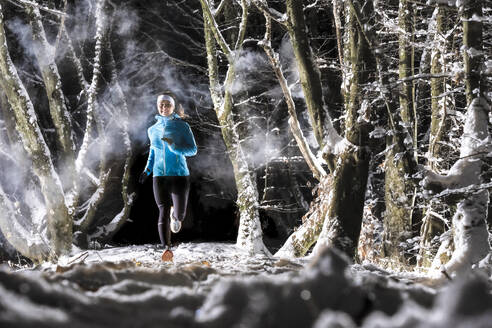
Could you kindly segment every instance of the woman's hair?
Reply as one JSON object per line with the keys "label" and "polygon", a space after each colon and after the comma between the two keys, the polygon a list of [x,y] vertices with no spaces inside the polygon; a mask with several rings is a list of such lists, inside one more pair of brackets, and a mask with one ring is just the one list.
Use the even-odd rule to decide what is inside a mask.
{"label": "woman's hair", "polygon": [[171,97],[174,101],[175,106],[174,108],[174,112],[175,112],[183,119],[187,117],[188,116],[184,113],[184,109],[180,102],[177,101],[177,97],[176,96],[173,92],[169,91],[165,91],[160,93],[159,93],[157,97],[164,95]]}

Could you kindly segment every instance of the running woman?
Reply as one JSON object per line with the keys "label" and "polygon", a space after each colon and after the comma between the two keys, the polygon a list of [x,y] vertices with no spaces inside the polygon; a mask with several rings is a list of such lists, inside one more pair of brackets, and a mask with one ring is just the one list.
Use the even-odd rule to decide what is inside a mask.
{"label": "running woman", "polygon": [[185,218],[190,187],[189,172],[186,161],[186,157],[193,156],[197,153],[197,146],[192,132],[189,125],[183,120],[184,112],[181,105],[175,113],[176,103],[175,98],[168,94],[160,94],[157,99],[157,109],[159,114],[155,116],[157,122],[148,129],[148,136],[150,140],[150,150],[146,167],[139,180],[142,184],[152,173],[153,177],[153,190],[155,201],[159,209],[158,230],[162,246],[167,250],[171,245],[171,232],[178,233]]}

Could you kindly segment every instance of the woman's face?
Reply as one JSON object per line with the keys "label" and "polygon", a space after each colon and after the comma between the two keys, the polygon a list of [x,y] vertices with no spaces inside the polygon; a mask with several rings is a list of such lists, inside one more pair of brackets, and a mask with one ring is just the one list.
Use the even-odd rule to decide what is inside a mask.
{"label": "woman's face", "polygon": [[171,115],[174,111],[174,105],[170,102],[167,100],[162,100],[159,104],[158,110],[159,114],[163,116],[167,116]]}

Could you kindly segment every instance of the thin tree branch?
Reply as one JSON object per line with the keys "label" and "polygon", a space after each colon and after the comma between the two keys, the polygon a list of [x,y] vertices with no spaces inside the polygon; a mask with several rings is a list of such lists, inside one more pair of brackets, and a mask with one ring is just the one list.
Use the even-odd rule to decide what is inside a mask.
{"label": "thin tree branch", "polygon": [[478,191],[492,189],[492,182],[488,182],[490,183],[480,184],[473,184],[465,187],[454,189],[446,189],[438,194],[434,195],[433,195],[429,198],[441,198],[446,197],[452,195],[459,195],[470,194]]}
{"label": "thin tree branch", "polygon": [[33,1],[23,0],[8,0],[9,2],[21,7],[26,6],[30,6],[38,8],[38,9],[49,13],[55,15],[65,17],[67,14],[63,12],[43,6]]}
{"label": "thin tree branch", "polygon": [[289,125],[296,140],[298,146],[313,174],[318,180],[326,176],[326,172],[319,163],[310,149],[303,134],[298,121],[294,102],[287,82],[284,76],[278,60],[278,55],[273,50],[271,46],[271,19],[269,15],[264,14],[266,20],[265,27],[266,27],[265,32],[264,39],[259,43],[263,48],[268,57],[280,84],[288,107],[289,117]]}
{"label": "thin tree branch", "polygon": [[238,57],[240,53],[239,51],[242,47],[245,36],[246,29],[247,23],[248,9],[248,5],[246,0],[241,0],[242,15],[241,18],[240,27],[237,40],[236,41],[235,48],[235,53],[236,57]]}
{"label": "thin tree branch", "polygon": [[230,58],[232,54],[232,52],[230,48],[219,29],[218,25],[210,9],[210,7],[207,0],[200,0],[206,18],[206,22],[209,26],[211,28],[212,32],[214,35],[217,42],[226,56]]}
{"label": "thin tree branch", "polygon": [[222,0],[217,7],[218,8],[213,9],[213,14],[215,17],[222,11],[225,6],[225,5],[228,0]]}
{"label": "thin tree branch", "polygon": [[282,14],[282,13],[274,9],[269,7],[265,0],[253,0],[253,2],[258,9],[263,12],[265,16],[269,16],[268,17],[285,26],[287,26],[288,20],[288,18],[286,14]]}

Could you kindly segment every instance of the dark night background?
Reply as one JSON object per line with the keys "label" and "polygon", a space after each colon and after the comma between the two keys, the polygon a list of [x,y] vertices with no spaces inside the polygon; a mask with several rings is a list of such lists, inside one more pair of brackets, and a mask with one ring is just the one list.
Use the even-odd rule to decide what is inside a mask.
{"label": "dark night background", "polygon": [[[150,84],[154,90],[172,90],[184,106],[198,146],[198,155],[188,158],[191,177],[191,188],[187,215],[181,233],[172,236],[173,243],[188,241],[235,241],[239,219],[235,204],[236,192],[232,167],[224,145],[209,95],[207,70],[199,2],[167,2],[164,6],[161,1],[146,1],[144,5],[138,1],[125,2],[125,8],[139,19],[137,27],[132,33],[131,39],[139,41],[137,49],[123,43],[116,43],[113,48],[121,47],[120,53],[126,53],[126,58],[122,58],[122,74],[132,75],[134,71],[125,67],[130,57],[131,67],[141,70],[129,80],[138,89],[141,83]],[[130,219],[113,239],[113,243],[158,243],[157,222],[158,211],[154,201],[151,178],[143,185],[139,185],[136,180],[145,167],[148,153],[148,139],[142,140],[136,145],[137,155],[132,170],[134,187],[138,196],[132,208]],[[285,163],[267,164],[267,159],[252,155],[251,164],[257,175],[259,198],[269,205],[283,205],[282,196],[291,207],[293,202]],[[297,210],[282,212],[267,210],[260,210],[265,243],[271,248],[278,249],[293,228],[299,224],[304,211],[301,207]],[[278,155],[287,156],[300,155],[293,142],[287,124],[287,112],[284,104],[277,100],[273,107],[262,97],[247,108],[251,115],[261,114],[269,116],[268,126],[263,122],[257,123],[263,128],[280,128],[281,146],[285,149]],[[264,67],[253,66],[259,58],[255,58],[239,73],[247,87],[236,96],[240,99],[262,94],[265,88],[279,88],[267,64],[263,63]],[[307,201],[312,200],[311,190],[314,182],[305,163],[296,161],[292,166]],[[163,50],[170,56],[195,66],[177,65],[164,56],[151,57],[153,67],[146,66],[145,59],[136,59],[128,53],[134,51]],[[259,40],[263,37],[262,15],[253,11],[249,24],[248,33]],[[318,15],[312,22],[317,35],[333,32],[331,22]],[[155,101],[152,93],[146,104],[149,113],[146,122],[138,133],[142,135],[153,122]],[[254,128],[248,127],[249,133],[253,135],[250,147],[254,155],[263,145],[263,131],[256,135]],[[336,57],[336,51],[332,48],[334,40],[328,38],[323,40],[313,40],[313,44]],[[271,176],[270,181],[277,189],[274,194],[264,195],[266,169]],[[170,67],[173,80],[155,73],[156,67]],[[263,51],[253,42],[248,42],[245,49],[256,56]],[[277,42],[282,43],[285,32],[277,27]],[[237,17],[233,17],[230,21],[224,20],[223,25],[235,25]],[[300,112],[301,121],[308,127],[306,117]],[[260,75],[249,68],[263,69]],[[188,40],[183,42],[183,32]],[[151,75],[152,81],[145,80]]]}

